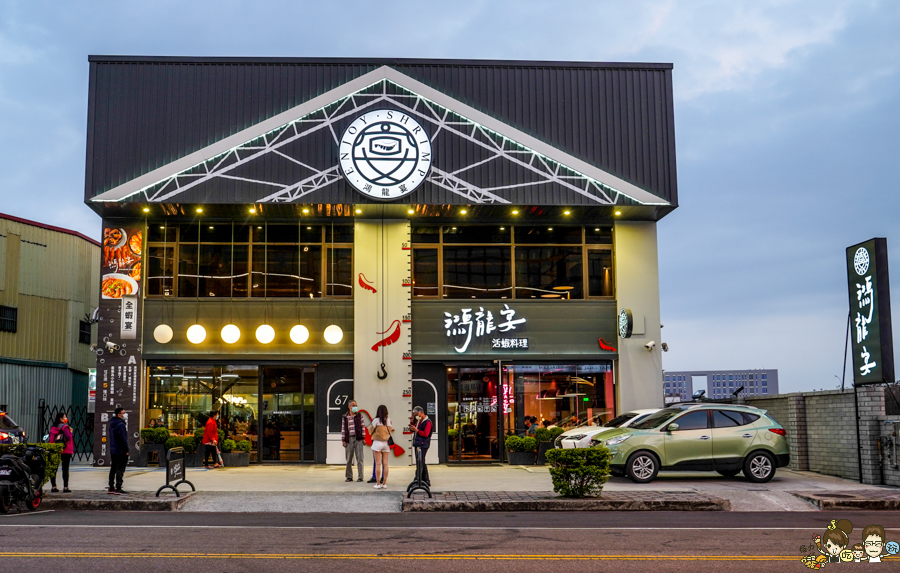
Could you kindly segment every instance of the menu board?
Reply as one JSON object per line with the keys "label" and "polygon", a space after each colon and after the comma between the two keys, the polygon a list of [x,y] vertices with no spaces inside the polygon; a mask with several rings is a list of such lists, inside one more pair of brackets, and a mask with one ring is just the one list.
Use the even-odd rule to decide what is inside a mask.
{"label": "menu board", "polygon": [[142,228],[126,227],[103,227],[103,246],[101,276],[101,298],[106,299],[118,299],[128,295],[138,295],[141,282],[142,265],[141,261],[143,232]]}
{"label": "menu board", "polygon": [[101,264],[101,296],[99,313],[95,402],[94,465],[108,465],[110,458],[110,435],[109,424],[117,407],[125,408],[129,448],[133,460],[138,452],[140,413],[140,392],[142,375],[141,332],[141,306],[140,287],[141,283],[143,226],[139,223],[104,220],[103,231],[103,248]]}

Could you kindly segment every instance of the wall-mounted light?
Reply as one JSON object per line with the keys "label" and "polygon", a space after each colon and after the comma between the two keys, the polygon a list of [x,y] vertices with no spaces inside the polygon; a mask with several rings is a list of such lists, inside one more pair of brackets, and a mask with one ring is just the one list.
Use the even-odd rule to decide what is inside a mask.
{"label": "wall-mounted light", "polygon": [[199,344],[203,342],[206,338],[207,333],[203,326],[198,324],[194,324],[188,328],[187,333],[187,337],[190,342],[194,344]]}
{"label": "wall-mounted light", "polygon": [[274,339],[275,335],[275,331],[269,324],[264,324],[259,326],[256,330],[256,337],[259,342],[263,344],[271,343]]}
{"label": "wall-mounted light", "polygon": [[228,344],[234,344],[240,339],[241,333],[240,328],[233,324],[227,324],[222,328],[221,333],[221,337],[224,342]]}
{"label": "wall-mounted light", "polygon": [[304,326],[299,324],[292,327],[290,331],[290,337],[292,341],[296,344],[303,344],[308,341],[309,337],[309,330]]}
{"label": "wall-mounted light", "polygon": [[174,335],[173,329],[169,325],[165,324],[160,324],[155,328],[153,332],[153,336],[156,341],[161,344],[165,344],[169,342],[173,339]]}
{"label": "wall-mounted light", "polygon": [[337,344],[342,340],[343,336],[343,331],[338,325],[332,324],[327,327],[324,331],[324,337],[326,341],[330,344]]}

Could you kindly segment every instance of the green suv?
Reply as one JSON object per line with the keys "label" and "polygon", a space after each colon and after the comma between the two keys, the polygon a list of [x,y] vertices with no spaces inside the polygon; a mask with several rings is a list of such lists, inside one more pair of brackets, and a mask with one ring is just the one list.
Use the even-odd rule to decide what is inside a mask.
{"label": "green suv", "polygon": [[634,425],[598,435],[593,445],[605,444],[611,452],[611,470],[614,476],[626,475],[635,483],[647,483],[654,480],[660,470],[681,471],[716,471],[725,477],[732,477],[741,471],[752,482],[763,483],[771,480],[777,467],[788,466],[790,457],[785,430],[762,410],[748,406],[702,403],[681,404],[663,409]]}

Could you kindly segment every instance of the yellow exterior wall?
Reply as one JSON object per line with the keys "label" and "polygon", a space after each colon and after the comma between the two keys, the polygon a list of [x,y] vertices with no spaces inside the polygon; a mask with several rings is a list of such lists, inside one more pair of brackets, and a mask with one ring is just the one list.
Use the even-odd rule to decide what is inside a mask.
{"label": "yellow exterior wall", "polygon": [[72,369],[84,372],[95,366],[95,357],[89,350],[89,345],[78,342],[79,322],[98,305],[99,291],[100,247],[80,237],[27,224],[0,218],[0,266],[0,304],[18,308],[17,333],[0,332],[0,357],[16,359],[63,363]]}

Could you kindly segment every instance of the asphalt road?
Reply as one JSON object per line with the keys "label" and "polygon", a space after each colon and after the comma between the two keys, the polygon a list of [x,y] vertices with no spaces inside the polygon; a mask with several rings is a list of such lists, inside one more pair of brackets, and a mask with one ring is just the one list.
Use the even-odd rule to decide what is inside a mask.
{"label": "asphalt road", "polygon": [[[863,526],[875,523],[885,527],[889,540],[900,540],[900,512],[804,512],[800,513],[666,512],[370,514],[234,514],[48,512],[0,517],[0,559],[7,570],[40,571],[63,568],[68,571],[126,570],[135,572],[176,571],[395,571],[407,573],[426,563],[427,571],[482,572],[511,569],[518,572],[575,571],[687,571],[807,571],[800,561],[800,545],[809,545],[813,534],[823,535],[830,519],[850,519],[855,528],[850,542],[856,542]],[[867,564],[843,564],[842,568],[871,567]],[[900,564],[899,560],[885,563],[886,571]]]}

